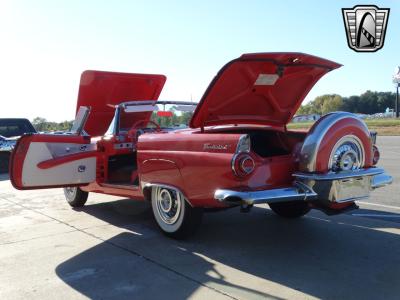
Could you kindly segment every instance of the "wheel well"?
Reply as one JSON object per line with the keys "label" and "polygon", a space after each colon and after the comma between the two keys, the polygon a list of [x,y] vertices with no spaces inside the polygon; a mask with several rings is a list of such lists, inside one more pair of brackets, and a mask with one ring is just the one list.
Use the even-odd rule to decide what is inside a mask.
{"label": "wheel well", "polygon": [[145,201],[151,201],[151,195],[152,187],[156,186],[163,187],[168,189],[172,189],[182,194],[187,202],[193,207],[193,206],[190,201],[182,191],[178,188],[174,186],[166,184],[158,183],[146,183],[143,188],[142,192],[144,196]]}

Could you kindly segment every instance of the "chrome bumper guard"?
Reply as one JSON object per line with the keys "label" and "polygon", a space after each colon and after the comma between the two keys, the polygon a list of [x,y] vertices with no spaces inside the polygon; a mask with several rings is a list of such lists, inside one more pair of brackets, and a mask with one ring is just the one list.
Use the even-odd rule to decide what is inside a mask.
{"label": "chrome bumper guard", "polygon": [[248,205],[264,203],[273,203],[295,201],[307,201],[318,200],[338,203],[352,201],[368,197],[371,190],[388,185],[392,183],[392,177],[386,173],[383,168],[369,168],[346,172],[342,172],[321,174],[303,173],[294,173],[295,181],[292,187],[267,190],[253,191],[242,191],[223,189],[219,189],[215,191],[214,198],[219,201],[229,205],[247,204]]}
{"label": "chrome bumper guard", "polygon": [[363,169],[349,171],[345,171],[333,173],[333,172],[323,174],[301,173],[297,173],[293,174],[297,181],[300,181],[314,190],[318,195],[319,200],[339,203],[353,201],[360,199],[367,198],[372,190],[392,183],[392,177],[386,173],[384,169],[372,167]]}
{"label": "chrome bumper guard", "polygon": [[318,196],[313,190],[304,184],[300,182],[296,182],[293,187],[281,188],[277,189],[254,191],[238,191],[234,190],[220,189],[216,190],[214,197],[217,200],[226,204],[234,205],[239,204],[245,204],[250,205],[264,203],[274,203],[281,202],[298,201],[315,200]]}

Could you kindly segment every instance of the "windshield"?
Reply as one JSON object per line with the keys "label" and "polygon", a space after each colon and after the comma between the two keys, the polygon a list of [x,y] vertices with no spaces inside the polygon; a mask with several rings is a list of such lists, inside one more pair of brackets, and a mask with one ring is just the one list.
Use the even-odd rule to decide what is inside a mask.
{"label": "windshield", "polygon": [[193,114],[193,109],[194,111],[195,106],[179,105],[173,105],[169,104],[165,105],[160,105],[160,104],[156,106],[158,106],[159,110],[152,113],[151,120],[159,124],[161,128],[184,128],[188,127],[189,122]]}
{"label": "windshield", "polygon": [[187,127],[197,103],[172,101],[158,101],[156,105],[154,101],[140,102],[142,103],[132,102],[121,103],[116,109],[114,117],[110,124],[108,129],[105,135],[113,135],[119,133],[125,133],[132,128],[140,129],[151,132],[158,128],[169,130],[179,129]]}

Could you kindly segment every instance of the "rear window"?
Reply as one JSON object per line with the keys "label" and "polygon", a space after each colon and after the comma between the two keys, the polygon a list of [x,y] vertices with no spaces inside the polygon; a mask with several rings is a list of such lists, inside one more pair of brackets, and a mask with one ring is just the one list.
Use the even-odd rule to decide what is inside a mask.
{"label": "rear window", "polygon": [[35,132],[35,130],[31,124],[28,120],[20,119],[0,119],[0,135],[6,137],[8,137],[19,136],[25,133],[28,133]]}

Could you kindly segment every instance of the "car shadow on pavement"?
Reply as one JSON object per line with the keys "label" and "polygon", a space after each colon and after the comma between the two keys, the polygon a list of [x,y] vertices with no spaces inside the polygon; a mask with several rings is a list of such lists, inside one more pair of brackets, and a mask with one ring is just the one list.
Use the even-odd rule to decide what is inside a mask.
{"label": "car shadow on pavement", "polygon": [[176,241],[165,237],[156,229],[149,206],[126,199],[112,202],[90,205],[81,210],[125,230],[111,235],[103,228],[93,228],[91,233],[103,242],[58,265],[55,272],[64,282],[91,299],[110,298],[153,298],[180,299],[194,295],[199,285],[206,286],[214,291],[240,299],[257,298],[296,298],[300,295],[328,299],[346,299],[350,298],[373,299],[397,299],[400,292],[400,240],[398,224],[347,215],[330,217],[314,211],[304,218],[296,220],[284,220],[274,215],[268,210],[256,207],[249,214],[240,214],[236,209],[215,213],[206,214],[199,232],[188,241]]}

